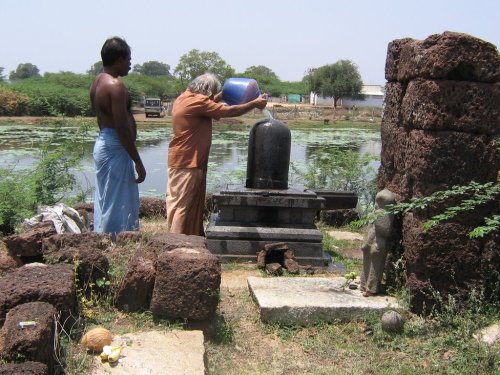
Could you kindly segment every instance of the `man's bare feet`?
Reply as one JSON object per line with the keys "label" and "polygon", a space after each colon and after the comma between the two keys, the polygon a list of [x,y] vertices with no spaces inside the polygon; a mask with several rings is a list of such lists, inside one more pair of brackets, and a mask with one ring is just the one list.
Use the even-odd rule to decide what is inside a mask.
{"label": "man's bare feet", "polygon": [[362,294],[364,297],[368,297],[373,296],[376,294],[369,291],[363,291]]}

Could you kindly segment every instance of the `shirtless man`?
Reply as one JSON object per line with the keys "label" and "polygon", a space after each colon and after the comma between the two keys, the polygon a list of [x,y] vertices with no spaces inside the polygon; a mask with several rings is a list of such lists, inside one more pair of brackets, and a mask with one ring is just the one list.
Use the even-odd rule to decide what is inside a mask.
{"label": "shirtless man", "polygon": [[[122,81],[118,77],[127,75],[131,66],[131,54],[129,45],[121,38],[114,37],[107,40],[102,47],[101,54],[103,65],[103,72],[98,75],[92,85],[90,92],[92,110],[96,115],[100,131],[95,144],[93,154],[96,170],[96,184],[94,210],[94,231],[108,233],[115,239],[117,234],[123,231],[138,229],[139,197],[138,184],[145,180],[146,172],[135,144],[137,132],[136,124],[131,111],[131,101],[129,93]],[[134,172],[134,163],[137,177]]]}

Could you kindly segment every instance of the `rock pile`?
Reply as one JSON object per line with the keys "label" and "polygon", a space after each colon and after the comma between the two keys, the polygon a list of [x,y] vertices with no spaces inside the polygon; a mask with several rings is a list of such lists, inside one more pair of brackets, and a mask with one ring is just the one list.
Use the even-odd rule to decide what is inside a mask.
{"label": "rock pile", "polygon": [[[43,222],[21,234],[5,237],[0,247],[0,364],[0,374],[15,373],[46,374],[53,373],[58,365],[54,359],[54,344],[57,340],[59,326],[78,336],[78,323],[83,317],[79,308],[78,298],[110,293],[109,283],[101,282],[110,279],[109,271],[111,255],[126,262],[126,274],[114,297],[115,307],[125,311],[151,310],[155,318],[180,319],[184,321],[207,321],[214,317],[218,305],[221,270],[219,259],[208,251],[204,237],[164,233],[146,237],[140,232],[124,232],[119,235],[116,243],[112,243],[109,235],[90,232],[78,234],[56,234],[51,222]],[[157,217],[159,206],[148,201],[148,208],[143,210]],[[120,256],[126,246],[132,254],[131,260]]]}
{"label": "rock pile", "polygon": [[[500,56],[494,45],[466,34],[450,32],[432,36],[422,41],[411,39],[393,40],[388,47],[385,73],[387,81],[385,107],[381,130],[382,143],[381,164],[379,171],[379,188],[389,190],[401,196],[404,202],[416,197],[427,196],[437,191],[450,189],[453,185],[466,185],[473,181],[480,183],[497,181],[500,161],[496,139],[500,133]],[[482,239],[472,239],[467,236],[470,231],[483,223],[484,218],[500,211],[499,202],[482,205],[472,212],[468,212],[427,231],[423,229],[423,223],[447,207],[455,206],[460,202],[455,198],[449,198],[426,208],[406,214],[401,223],[401,235],[407,267],[407,278],[413,298],[413,311],[420,312],[432,305],[429,291],[433,289],[445,296],[449,294],[464,299],[472,288],[490,288],[488,278],[499,273],[500,255],[492,249],[500,247],[498,234]]]}

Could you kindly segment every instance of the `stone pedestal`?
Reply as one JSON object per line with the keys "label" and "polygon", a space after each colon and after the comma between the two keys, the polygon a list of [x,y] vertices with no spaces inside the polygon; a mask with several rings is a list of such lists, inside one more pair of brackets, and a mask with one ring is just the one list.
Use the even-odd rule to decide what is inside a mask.
{"label": "stone pedestal", "polygon": [[228,188],[213,196],[215,202],[218,208],[218,212],[212,215],[210,222],[206,230],[207,246],[210,251],[225,261],[256,261],[256,255],[267,244],[278,242],[285,242],[293,252],[300,265],[325,266],[329,259],[323,252],[322,240],[323,236],[314,224],[316,213],[323,208],[325,199],[318,197],[316,193],[298,186],[287,189],[254,189],[236,185]]}

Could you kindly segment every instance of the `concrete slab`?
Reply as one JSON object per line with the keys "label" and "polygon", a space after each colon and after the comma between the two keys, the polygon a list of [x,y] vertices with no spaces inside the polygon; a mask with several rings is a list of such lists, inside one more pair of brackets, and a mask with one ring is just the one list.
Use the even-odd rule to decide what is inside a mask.
{"label": "concrete slab", "polygon": [[249,277],[247,280],[249,289],[260,309],[262,322],[271,323],[282,323],[287,324],[298,323],[302,325],[312,324],[319,321],[348,320],[359,317],[368,312],[378,312],[382,313],[387,310],[400,308],[395,298],[386,296],[363,297],[359,290],[341,289],[346,279],[342,277],[329,278],[285,277],[266,278],[258,277]]}
{"label": "concrete slab", "polygon": [[122,351],[119,363],[112,367],[108,362],[101,363],[99,356],[94,357],[90,375],[151,375],[158,374],[181,375],[204,375],[205,371],[204,358],[204,340],[202,331],[185,331],[178,330],[174,331],[164,332],[155,331],[132,333],[115,337],[112,344],[127,343]]}

